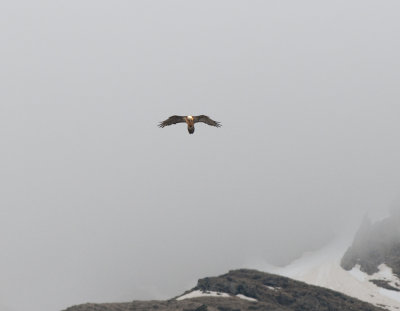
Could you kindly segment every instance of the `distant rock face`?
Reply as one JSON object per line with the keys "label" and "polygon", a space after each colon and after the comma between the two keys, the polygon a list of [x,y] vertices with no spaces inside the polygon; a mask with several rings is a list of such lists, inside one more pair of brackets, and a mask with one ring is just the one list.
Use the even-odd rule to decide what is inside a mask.
{"label": "distant rock face", "polygon": [[341,265],[345,270],[350,270],[357,265],[360,265],[360,270],[370,275],[377,272],[378,272],[378,265],[385,264],[391,268],[392,268],[394,274],[400,277],[400,214],[397,213],[388,218],[373,224],[371,222],[366,216],[363,222],[357,233],[351,246],[344,255],[341,261]]}
{"label": "distant rock face", "polygon": [[346,311],[353,310],[373,311],[384,310],[370,304],[331,290],[297,281],[284,277],[261,272],[254,270],[247,270],[243,269],[231,271],[223,276],[200,279],[196,287],[180,296],[166,301],[134,301],[129,303],[87,304],[71,307],[64,311],[127,311],[134,310],[191,311],[248,311],[252,310],[269,311]]}

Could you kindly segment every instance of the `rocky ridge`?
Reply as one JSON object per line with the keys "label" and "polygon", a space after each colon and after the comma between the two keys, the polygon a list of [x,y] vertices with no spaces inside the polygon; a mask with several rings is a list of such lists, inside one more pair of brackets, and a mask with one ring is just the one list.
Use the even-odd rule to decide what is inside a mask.
{"label": "rocky ridge", "polygon": [[191,311],[248,311],[252,310],[273,311],[354,311],[358,310],[369,311],[378,311],[383,309],[332,290],[308,284],[277,275],[261,272],[254,270],[241,269],[231,271],[226,274],[216,277],[208,277],[199,280],[197,286],[181,295],[167,301],[134,301],[126,303],[86,304],[70,307],[64,311],[127,311],[136,310]]}
{"label": "rocky ridge", "polygon": [[357,265],[359,265],[361,271],[371,275],[379,271],[379,265],[384,264],[392,269],[394,274],[400,277],[400,213],[396,212],[392,216],[375,223],[371,222],[368,217],[365,217],[355,237],[352,245],[348,248],[341,261],[341,266],[346,270],[351,270]]}

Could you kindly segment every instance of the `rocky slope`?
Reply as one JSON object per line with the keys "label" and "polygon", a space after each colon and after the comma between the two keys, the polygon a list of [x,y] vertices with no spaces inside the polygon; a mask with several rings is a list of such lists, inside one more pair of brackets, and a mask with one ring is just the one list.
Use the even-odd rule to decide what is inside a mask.
{"label": "rocky slope", "polygon": [[392,311],[400,311],[400,292],[394,291],[390,289],[377,286],[375,280],[389,281],[389,285],[393,287],[400,282],[393,274],[391,268],[381,265],[379,267],[379,271],[371,276],[360,270],[358,265],[351,270],[347,271],[340,266],[340,262],[348,246],[352,242],[345,239],[338,239],[329,244],[317,251],[305,253],[303,256],[284,267],[267,267],[265,268],[261,265],[253,265],[253,268],[284,276],[313,285],[319,286],[340,292],[344,294]]}
{"label": "rocky slope", "polygon": [[396,212],[390,217],[378,222],[372,224],[370,220],[366,217],[357,233],[351,246],[344,255],[341,261],[341,265],[344,269],[349,270],[353,269],[357,265],[359,265],[361,271],[371,275],[379,271],[379,265],[384,264],[392,269],[394,274],[400,277],[400,213]]}
{"label": "rocky slope", "polygon": [[135,301],[127,303],[103,304],[85,304],[68,308],[64,311],[120,311],[143,310],[184,311],[241,311],[254,310],[277,311],[353,311],[357,310],[370,311],[378,311],[383,309],[328,289],[311,285],[280,276],[257,271],[244,269],[231,271],[223,276],[200,279],[196,287],[186,292],[182,295],[166,301]]}

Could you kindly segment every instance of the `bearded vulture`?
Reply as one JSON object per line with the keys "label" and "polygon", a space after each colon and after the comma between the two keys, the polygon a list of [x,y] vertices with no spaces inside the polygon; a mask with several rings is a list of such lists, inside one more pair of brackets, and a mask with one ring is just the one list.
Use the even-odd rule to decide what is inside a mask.
{"label": "bearded vulture", "polygon": [[193,116],[183,116],[173,115],[164,121],[160,122],[158,126],[161,128],[163,128],[170,125],[178,123],[187,123],[187,127],[189,134],[193,134],[195,129],[194,124],[198,122],[202,122],[207,124],[211,126],[220,127],[222,127],[221,126],[220,122],[215,121],[205,115]]}

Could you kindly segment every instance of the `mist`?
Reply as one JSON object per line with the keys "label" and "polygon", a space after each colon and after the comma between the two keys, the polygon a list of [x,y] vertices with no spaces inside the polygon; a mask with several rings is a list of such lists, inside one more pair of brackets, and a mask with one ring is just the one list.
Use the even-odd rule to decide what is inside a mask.
{"label": "mist", "polygon": [[[108,302],[170,298],[194,286],[197,278],[224,273],[233,268],[241,268],[249,259],[260,258],[275,265],[284,265],[308,250],[316,249],[340,234],[357,229],[365,213],[375,220],[384,217],[399,197],[400,175],[400,88],[400,26],[398,1],[249,1],[40,1],[6,1],[1,4],[0,134],[1,138],[0,177],[0,306],[13,310],[51,311],[86,302]],[[159,129],[156,124],[173,114],[184,115],[205,114],[222,123],[221,129],[198,123],[194,135],[188,135],[184,123]]]}

